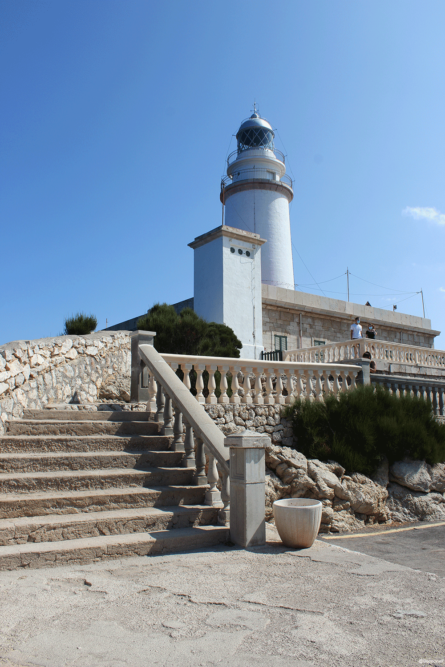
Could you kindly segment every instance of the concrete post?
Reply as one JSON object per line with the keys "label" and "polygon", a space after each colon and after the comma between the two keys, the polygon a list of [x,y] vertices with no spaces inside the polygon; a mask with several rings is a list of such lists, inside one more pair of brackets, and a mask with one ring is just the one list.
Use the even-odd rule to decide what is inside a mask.
{"label": "concrete post", "polygon": [[130,334],[131,342],[131,376],[130,399],[131,403],[140,403],[149,401],[148,370],[142,361],[139,354],[139,345],[144,344],[153,345],[153,340],[157,333],[139,330]]}
{"label": "concrete post", "polygon": [[230,448],[230,536],[233,543],[242,547],[259,546],[264,545],[266,540],[265,523],[265,448],[270,442],[270,437],[251,431],[244,432],[230,435],[225,438],[224,445]]}

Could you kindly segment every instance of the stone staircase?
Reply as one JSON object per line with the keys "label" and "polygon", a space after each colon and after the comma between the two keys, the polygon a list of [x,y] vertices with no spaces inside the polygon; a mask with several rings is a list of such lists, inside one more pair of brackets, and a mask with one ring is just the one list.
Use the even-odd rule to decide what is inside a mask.
{"label": "stone staircase", "polygon": [[0,438],[0,569],[34,568],[93,562],[104,559],[161,554],[209,547],[228,541],[228,528],[217,525],[217,509],[203,504],[206,486],[196,486],[193,481],[194,469],[182,467],[183,452],[171,451],[172,438],[160,434],[160,425],[151,420],[148,412],[132,412],[52,410],[26,410],[22,419],[7,421],[7,434]]}

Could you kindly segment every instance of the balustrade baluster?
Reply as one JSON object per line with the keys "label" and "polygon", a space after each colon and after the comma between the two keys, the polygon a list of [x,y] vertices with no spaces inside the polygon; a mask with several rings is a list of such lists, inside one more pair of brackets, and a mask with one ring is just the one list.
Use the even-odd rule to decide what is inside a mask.
{"label": "balustrade baluster", "polygon": [[190,373],[194,365],[186,363],[185,365],[184,363],[184,376],[183,381],[188,390],[191,391],[191,384]]}
{"label": "balustrade baluster", "polygon": [[157,409],[155,417],[155,422],[161,423],[163,422],[164,408],[165,401],[164,396],[163,389],[159,381],[157,384],[157,390],[156,401]]}
{"label": "balustrade baluster", "polygon": [[194,483],[199,486],[207,484],[207,479],[205,471],[206,460],[204,444],[201,438],[196,437],[196,447],[195,454],[196,468],[196,472],[194,476]]}
{"label": "balustrade baluster", "polygon": [[184,441],[184,450],[185,454],[182,461],[182,467],[189,468],[195,468],[195,459],[194,438],[193,429],[191,425],[184,419],[185,423],[186,429]]}
{"label": "balustrade baluster", "polygon": [[229,473],[224,471],[223,473],[222,482],[221,496],[223,507],[219,512],[218,517],[218,522],[222,525],[229,525],[230,521],[230,478]]}
{"label": "balustrade baluster", "polygon": [[206,491],[205,498],[205,504],[215,507],[219,507],[222,505],[221,500],[221,494],[217,487],[217,483],[219,479],[216,460],[212,453],[208,450],[208,457],[209,461],[207,478],[210,488]]}
{"label": "balustrade baluster", "polygon": [[350,384],[349,388],[352,390],[356,389],[357,387],[357,375],[358,373],[354,371],[350,371],[348,374],[348,376],[350,379]]}
{"label": "balustrade baluster", "polygon": [[255,373],[255,384],[254,403],[257,405],[264,405],[264,400],[262,392],[262,380],[261,382],[262,374],[259,368],[253,368],[253,372]]}
{"label": "balustrade baluster", "polygon": [[276,378],[276,387],[275,404],[284,404],[285,400],[285,398],[283,394],[283,384],[281,375],[281,371],[278,367],[278,369],[274,369],[274,371]]}
{"label": "balustrade baluster", "polygon": [[433,389],[435,397],[435,413],[438,417],[440,414],[440,394],[439,389],[437,386],[434,388]]}
{"label": "balustrade baluster", "polygon": [[314,400],[316,401],[323,402],[324,398],[323,393],[322,370],[314,370],[313,373],[315,381],[315,385],[314,389],[315,391],[315,395]]}
{"label": "balustrade baluster", "polygon": [[401,384],[401,396],[406,396],[406,386],[405,384]]}
{"label": "balustrade baluster", "polygon": [[156,412],[156,406],[157,384],[155,379],[153,373],[150,373],[149,377],[148,388],[148,397],[147,408],[149,412]]}
{"label": "balustrade baluster", "polygon": [[386,383],[386,387],[388,391],[388,392],[391,396],[393,392],[392,390],[392,386],[390,381]]}
{"label": "balustrade baluster", "polygon": [[174,409],[175,407],[174,425],[173,430],[174,436],[172,448],[174,452],[184,452],[183,433],[183,425],[182,414],[179,408],[175,404]]}
{"label": "balustrade baluster", "polygon": [[225,404],[229,403],[229,398],[227,393],[228,387],[227,375],[226,374],[229,369],[229,366],[222,366],[220,371],[221,375],[220,389],[221,393],[217,403]]}
{"label": "balustrade baluster", "polygon": [[293,373],[292,369],[288,368],[283,372],[285,372],[287,381],[286,384],[287,395],[285,398],[285,404],[292,404],[294,400],[294,392],[292,380]]}
{"label": "balustrade baluster", "polygon": [[242,367],[241,370],[243,374],[244,378],[244,382],[243,387],[244,393],[241,399],[241,404],[251,404],[252,402],[251,390],[250,379],[250,373],[252,372],[252,368],[248,367]]}
{"label": "balustrade baluster", "polygon": [[197,394],[196,397],[197,401],[201,404],[205,404],[205,398],[203,394],[204,385],[203,374],[205,369],[205,365],[199,364],[195,365],[195,370],[197,374],[196,385]]}
{"label": "balustrade baluster", "polygon": [[397,397],[399,398],[400,396],[399,388],[398,387],[398,383],[394,383],[393,388],[394,386],[393,394]]}
{"label": "balustrade baluster", "polygon": [[230,398],[230,404],[240,404],[240,397],[238,393],[239,388],[238,373],[239,367],[233,366],[230,368],[232,376],[232,385],[231,387],[232,391],[232,395]]}
{"label": "balustrade baluster", "polygon": [[216,385],[215,374],[216,369],[217,371],[217,366],[209,365],[205,367],[209,374],[208,387],[208,395],[205,401],[208,404],[217,404],[217,398],[215,394]]}
{"label": "balustrade baluster", "polygon": [[162,430],[162,434],[169,436],[173,435],[173,417],[172,400],[168,394],[164,394],[165,398],[164,408],[163,419],[164,424]]}
{"label": "balustrade baluster", "polygon": [[266,378],[266,395],[264,399],[264,404],[269,405],[274,405],[275,401],[273,394],[273,381],[272,383],[273,370],[267,367],[264,371]]}
{"label": "balustrade baluster", "polygon": [[407,385],[408,389],[408,395],[411,397],[415,396],[414,395],[413,388],[414,387],[410,384]]}

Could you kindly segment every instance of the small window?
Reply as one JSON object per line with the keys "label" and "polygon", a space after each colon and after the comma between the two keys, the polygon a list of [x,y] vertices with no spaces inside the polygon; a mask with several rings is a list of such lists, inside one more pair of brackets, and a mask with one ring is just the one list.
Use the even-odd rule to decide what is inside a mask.
{"label": "small window", "polygon": [[287,350],[287,336],[274,335],[275,350],[278,351],[283,351]]}
{"label": "small window", "polygon": [[321,346],[326,344],[327,343],[323,340],[318,340],[314,339],[313,344],[315,346]]}
{"label": "small window", "polygon": [[243,252],[241,248],[238,249],[238,254],[241,255],[243,254]]}
{"label": "small window", "polygon": [[246,251],[246,256],[249,257],[250,257],[250,251]]}
{"label": "small window", "polygon": [[230,248],[231,253],[235,253],[235,248],[233,247]]}

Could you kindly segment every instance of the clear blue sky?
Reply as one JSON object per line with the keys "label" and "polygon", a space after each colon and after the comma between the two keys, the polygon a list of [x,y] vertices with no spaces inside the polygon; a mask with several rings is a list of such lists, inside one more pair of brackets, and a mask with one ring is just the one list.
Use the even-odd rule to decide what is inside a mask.
{"label": "clear blue sky", "polygon": [[[445,2],[441,0],[349,0],[226,1],[70,0],[1,0],[0,5],[1,173],[0,224],[0,343],[56,335],[62,331],[64,318],[80,310],[95,313],[101,328],[141,314],[157,301],[175,302],[193,295],[193,252],[186,243],[221,223],[219,188],[230,140],[256,100],[262,113],[278,131],[277,147],[285,151],[296,188],[291,214],[296,284],[307,286],[317,280],[327,296],[345,297],[347,265],[351,272],[351,300],[383,307],[398,303],[399,311],[422,315],[420,294],[401,302],[411,292],[424,288],[426,311],[435,329],[445,330]],[[445,335],[435,345],[445,350]],[[298,288],[321,293],[316,286]],[[389,288],[376,287],[355,276]]]}

